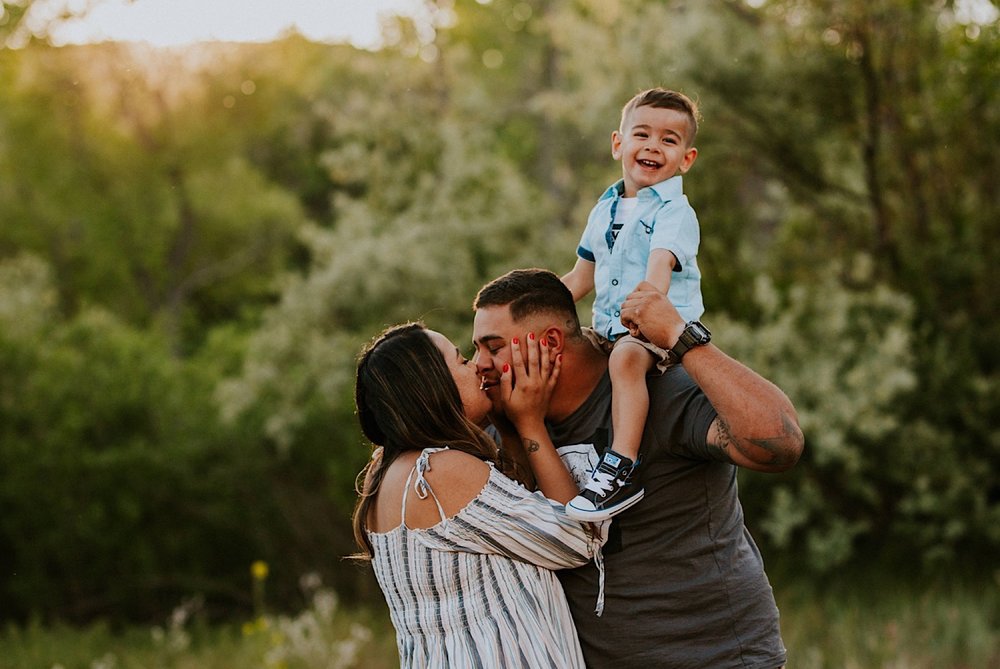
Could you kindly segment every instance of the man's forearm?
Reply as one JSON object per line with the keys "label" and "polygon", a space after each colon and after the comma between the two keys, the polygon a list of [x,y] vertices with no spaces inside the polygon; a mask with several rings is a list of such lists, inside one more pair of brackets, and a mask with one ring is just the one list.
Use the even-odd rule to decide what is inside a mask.
{"label": "man's forearm", "polygon": [[796,463],[803,449],[804,441],[795,410],[789,399],[778,387],[712,345],[694,348],[686,354],[683,360],[684,367],[716,409],[718,416],[709,430],[708,443],[722,452],[726,457],[737,465],[761,471],[777,472],[786,470]]}
{"label": "man's forearm", "polygon": [[[785,394],[776,386],[712,345],[706,344],[689,348],[682,358],[682,364],[716,409],[718,416],[709,429],[708,442],[736,465],[763,471],[782,471],[794,465],[803,450],[803,437],[794,408]],[[648,339],[665,350],[675,348],[686,326],[676,308],[648,282],[644,282],[622,303],[622,323],[631,329],[636,328]]]}

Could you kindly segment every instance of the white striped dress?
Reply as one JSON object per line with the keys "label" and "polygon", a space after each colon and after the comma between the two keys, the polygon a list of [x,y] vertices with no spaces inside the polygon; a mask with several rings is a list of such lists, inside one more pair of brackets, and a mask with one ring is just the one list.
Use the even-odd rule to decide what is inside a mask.
{"label": "white striped dress", "polygon": [[[581,668],[585,667],[576,632],[561,585],[551,570],[579,566],[587,562],[600,545],[582,525],[566,517],[563,505],[529,491],[491,466],[488,481],[476,498],[452,518],[446,519],[439,503],[442,521],[426,530],[405,527],[406,494],[403,498],[403,524],[386,533],[367,532],[374,548],[373,567],[388,604],[395,628],[401,668],[509,668]],[[423,476],[430,467],[429,455],[441,449],[424,449],[407,481],[407,488],[416,473],[414,488],[420,498],[436,497]]]}

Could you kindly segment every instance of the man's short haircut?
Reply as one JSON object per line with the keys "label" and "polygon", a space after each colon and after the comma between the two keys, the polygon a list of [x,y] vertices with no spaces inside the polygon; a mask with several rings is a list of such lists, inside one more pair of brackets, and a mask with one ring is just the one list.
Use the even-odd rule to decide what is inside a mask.
{"label": "man's short haircut", "polygon": [[675,110],[684,114],[688,117],[690,132],[688,139],[688,146],[692,145],[697,134],[700,114],[696,103],[683,93],[657,87],[641,91],[628,101],[622,109],[619,131],[624,132],[628,116],[636,109],[643,106]]}
{"label": "man's short haircut", "polygon": [[495,306],[509,306],[511,317],[516,321],[538,313],[554,313],[573,323],[570,328],[578,332],[580,325],[572,294],[558,276],[547,270],[535,268],[513,270],[491,281],[480,290],[473,303],[473,310]]}

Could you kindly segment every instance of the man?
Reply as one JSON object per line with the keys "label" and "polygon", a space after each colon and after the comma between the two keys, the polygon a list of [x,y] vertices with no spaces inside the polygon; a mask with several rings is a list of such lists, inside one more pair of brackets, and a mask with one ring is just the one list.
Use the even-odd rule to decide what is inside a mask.
{"label": "man", "polygon": [[[576,622],[588,667],[755,667],[773,669],[784,666],[786,656],[778,624],[778,613],[758,549],[744,526],[736,481],[737,467],[778,473],[794,465],[802,451],[803,439],[792,404],[781,390],[710,344],[710,332],[699,323],[685,323],[665,296],[644,282],[621,305],[622,323],[653,343],[670,351],[677,364],[649,380],[650,409],[640,449],[646,498],[614,519],[604,551],[604,587],[594,564],[559,573]],[[561,372],[547,411],[549,430],[561,456],[579,478],[581,457],[594,466],[610,442],[611,408],[607,358],[583,335],[570,292],[556,275],[544,270],[515,270],[487,284],[475,298],[474,336],[477,368],[496,407],[500,371],[510,360],[509,341],[532,334],[562,357]]]}

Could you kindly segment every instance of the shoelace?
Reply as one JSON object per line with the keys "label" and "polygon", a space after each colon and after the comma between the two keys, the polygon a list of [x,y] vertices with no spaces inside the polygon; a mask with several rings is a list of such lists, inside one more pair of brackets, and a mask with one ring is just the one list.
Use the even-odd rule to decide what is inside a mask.
{"label": "shoelace", "polygon": [[585,489],[603,495],[614,488],[612,481],[615,479],[615,471],[606,469],[602,462],[585,486]]}

